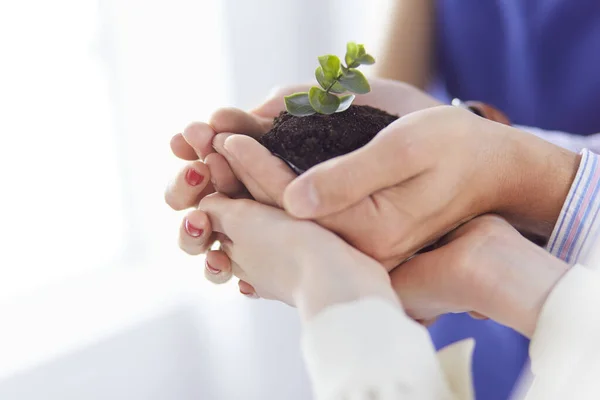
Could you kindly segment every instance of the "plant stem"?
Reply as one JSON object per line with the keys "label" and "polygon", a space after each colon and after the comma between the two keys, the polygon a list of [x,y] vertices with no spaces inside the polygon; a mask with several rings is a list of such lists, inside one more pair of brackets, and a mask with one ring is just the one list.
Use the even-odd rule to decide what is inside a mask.
{"label": "plant stem", "polygon": [[341,74],[336,78],[335,78],[326,90],[327,95],[328,94],[333,86],[337,83],[342,76],[342,74]]}

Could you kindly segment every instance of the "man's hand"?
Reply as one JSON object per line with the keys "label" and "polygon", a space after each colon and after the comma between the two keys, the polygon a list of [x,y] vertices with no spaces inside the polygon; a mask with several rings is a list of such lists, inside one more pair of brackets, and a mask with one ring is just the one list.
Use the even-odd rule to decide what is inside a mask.
{"label": "man's hand", "polygon": [[[483,119],[463,110],[451,107],[440,107],[410,114],[390,125],[364,147],[350,154],[339,157],[316,166],[290,184],[285,192],[283,202],[286,210],[298,218],[318,218],[335,215],[370,199],[377,207],[378,211],[393,228],[381,233],[377,241],[388,241],[383,250],[385,254],[408,255],[475,216],[492,212],[499,213],[521,231],[548,239],[550,235],[577,171],[580,159],[578,155],[508,126]],[[373,254],[379,258],[384,254]]]}

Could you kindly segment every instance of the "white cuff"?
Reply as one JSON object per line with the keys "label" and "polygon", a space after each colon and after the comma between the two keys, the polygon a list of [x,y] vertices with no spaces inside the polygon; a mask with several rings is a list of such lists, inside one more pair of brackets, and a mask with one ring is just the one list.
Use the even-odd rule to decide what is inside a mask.
{"label": "white cuff", "polygon": [[552,291],[543,307],[539,317],[537,327],[530,345],[531,366],[535,379],[531,390],[550,394],[564,391],[567,385],[574,385],[578,379],[573,376],[585,368],[584,363],[587,357],[598,358],[598,339],[600,335],[600,314],[597,309],[600,304],[600,274],[577,264],[563,277]]}
{"label": "white cuff", "polygon": [[426,329],[406,316],[400,308],[380,299],[371,298],[349,303],[335,305],[324,310],[308,323],[303,334],[303,350],[309,374],[312,380],[317,400],[346,398],[353,399],[373,398],[380,399],[447,399],[451,396],[435,355],[435,351]]}

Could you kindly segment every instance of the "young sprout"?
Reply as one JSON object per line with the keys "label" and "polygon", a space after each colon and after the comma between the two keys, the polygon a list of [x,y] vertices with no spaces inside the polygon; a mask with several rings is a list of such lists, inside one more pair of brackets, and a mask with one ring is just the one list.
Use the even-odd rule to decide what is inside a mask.
{"label": "young sprout", "polygon": [[[311,115],[316,113],[325,114],[331,114],[348,110],[355,97],[352,93],[364,94],[370,92],[370,86],[366,78],[357,68],[361,65],[370,65],[375,63],[375,59],[365,51],[364,45],[348,42],[344,66],[336,55],[326,55],[318,57],[319,65],[315,71],[315,75],[320,87],[314,86],[307,92],[296,93],[285,97],[286,110],[291,114],[299,117]],[[349,94],[342,95],[347,92],[353,92]]]}

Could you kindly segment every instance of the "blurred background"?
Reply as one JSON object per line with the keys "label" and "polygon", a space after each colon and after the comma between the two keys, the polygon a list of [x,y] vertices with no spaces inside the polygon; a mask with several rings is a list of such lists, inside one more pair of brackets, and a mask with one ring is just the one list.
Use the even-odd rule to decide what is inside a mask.
{"label": "blurred background", "polygon": [[378,54],[382,30],[379,26],[392,0],[169,0],[23,0],[0,2],[0,181],[3,186],[0,222],[0,398],[5,399],[126,399],[232,399],[311,398],[299,351],[299,324],[294,310],[264,301],[250,301],[240,296],[234,283],[216,288],[203,280],[204,259],[184,255],[177,247],[177,231],[183,215],[170,210],[163,200],[164,186],[182,164],[170,152],[169,139],[193,120],[205,121],[214,109],[228,105],[248,109],[266,97],[272,86],[311,80],[318,54],[344,54],[346,41],[363,42],[372,54]]}

